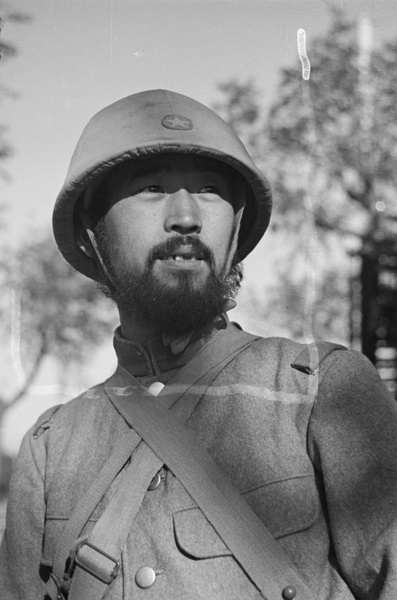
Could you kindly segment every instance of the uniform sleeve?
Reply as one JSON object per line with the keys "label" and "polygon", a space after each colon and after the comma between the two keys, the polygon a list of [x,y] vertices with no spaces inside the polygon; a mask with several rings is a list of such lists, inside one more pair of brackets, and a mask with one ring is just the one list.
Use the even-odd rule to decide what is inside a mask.
{"label": "uniform sleeve", "polygon": [[44,596],[44,585],[39,576],[39,570],[42,546],[45,512],[44,485],[43,481],[45,454],[43,435],[36,439],[30,431],[24,439],[19,453],[15,461],[11,481],[7,507],[6,528],[0,548],[0,598],[6,600],[42,600]]}
{"label": "uniform sleeve", "polygon": [[357,351],[338,352],[323,377],[313,409],[309,430],[309,451],[322,476],[331,535],[339,567],[352,592],[360,600],[396,600],[397,596],[397,404],[393,399],[370,362]]}

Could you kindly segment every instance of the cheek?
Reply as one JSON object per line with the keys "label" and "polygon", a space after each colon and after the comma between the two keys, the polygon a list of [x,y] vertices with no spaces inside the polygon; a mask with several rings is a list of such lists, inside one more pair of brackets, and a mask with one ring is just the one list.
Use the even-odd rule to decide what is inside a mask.
{"label": "cheek", "polygon": [[222,270],[227,260],[234,227],[234,211],[232,206],[228,204],[219,207],[217,210],[213,210],[208,215],[208,227],[207,231],[209,236],[205,235],[203,227],[203,239],[211,248],[213,252],[218,272]]}
{"label": "cheek", "polygon": [[105,223],[109,238],[112,241],[111,246],[116,260],[127,260],[132,263],[143,265],[146,260],[148,252],[152,245],[152,233],[155,225],[153,219],[140,211],[135,210],[130,201],[128,204],[127,199],[119,202],[110,209],[105,218]]}

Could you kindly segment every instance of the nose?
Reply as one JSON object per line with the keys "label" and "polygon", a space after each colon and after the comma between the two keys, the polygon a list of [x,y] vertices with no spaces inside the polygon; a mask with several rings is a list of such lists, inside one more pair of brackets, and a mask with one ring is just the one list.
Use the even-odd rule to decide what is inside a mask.
{"label": "nose", "polygon": [[201,232],[202,224],[196,199],[185,189],[181,189],[169,195],[167,206],[167,212],[164,225],[167,232],[174,232],[182,235],[197,234]]}

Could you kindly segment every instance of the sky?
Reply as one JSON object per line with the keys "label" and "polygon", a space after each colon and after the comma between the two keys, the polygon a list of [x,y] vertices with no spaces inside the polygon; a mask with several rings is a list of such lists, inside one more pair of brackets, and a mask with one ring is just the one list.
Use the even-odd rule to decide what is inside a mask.
{"label": "sky", "polygon": [[[50,229],[53,204],[63,182],[71,155],[84,126],[95,112],[124,96],[147,89],[164,88],[188,95],[208,105],[219,99],[217,84],[235,77],[240,80],[254,79],[262,93],[263,106],[268,106],[275,98],[281,68],[295,65],[300,70],[297,48],[297,30],[303,28],[306,33],[306,46],[309,58],[311,40],[325,32],[330,20],[327,2],[319,0],[13,0],[3,0],[1,6],[2,17],[10,9],[27,13],[32,18],[25,24],[6,23],[3,30],[4,41],[12,42],[18,49],[18,56],[3,63],[1,70],[1,84],[18,93],[17,99],[2,97],[0,122],[8,127],[7,135],[15,154],[4,164],[9,180],[0,179],[0,201],[7,209],[0,214],[6,225],[2,232],[10,244],[18,243]],[[367,15],[372,21],[374,45],[397,36],[397,0],[334,0],[334,4],[345,9],[349,16]],[[4,444],[8,452],[15,452],[23,432],[53,400],[42,394],[32,403],[22,402],[7,418]],[[269,235],[246,263],[247,281],[260,281],[272,260],[272,239]]]}
{"label": "sky", "polygon": [[[32,20],[25,24],[5,24],[3,36],[18,47],[18,57],[6,62],[2,69],[2,83],[19,93],[18,100],[3,98],[1,120],[9,129],[8,138],[16,152],[6,167],[10,177],[10,182],[0,181],[1,198],[8,205],[8,226],[14,237],[36,228],[49,227],[54,200],[62,184],[71,155],[82,129],[94,113],[119,98],[141,90],[161,87],[189,95],[204,103],[212,103],[218,96],[216,84],[236,76],[240,79],[254,78],[263,93],[263,103],[267,105],[274,97],[281,67],[295,64],[299,68],[297,49],[297,29],[305,28],[307,49],[310,59],[310,40],[325,31],[330,17],[323,0],[113,0],[12,0],[12,9],[26,12]],[[367,13],[373,21],[375,41],[397,33],[397,8],[395,0],[358,1],[340,0],[337,4],[345,7],[349,14]],[[7,6],[7,0],[3,0],[3,13]]]}

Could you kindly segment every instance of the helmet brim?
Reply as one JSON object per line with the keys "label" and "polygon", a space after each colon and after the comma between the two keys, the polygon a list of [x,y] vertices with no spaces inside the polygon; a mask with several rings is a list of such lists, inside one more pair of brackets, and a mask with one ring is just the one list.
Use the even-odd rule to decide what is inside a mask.
{"label": "helmet brim", "polygon": [[[270,186],[266,178],[257,168],[241,142],[228,125],[215,113],[203,105],[185,96],[162,90],[153,90],[134,95],[116,102],[93,117],[83,133],[73,156],[65,183],[57,198],[53,216],[53,228],[57,245],[64,257],[74,268],[88,277],[98,281],[101,277],[95,261],[87,256],[78,245],[74,228],[76,207],[88,185],[127,160],[137,160],[164,153],[176,153],[200,155],[225,163],[241,174],[247,185],[249,191],[240,229],[235,263],[242,261],[257,245],[269,225],[272,202]],[[191,131],[173,131],[158,124],[165,111],[187,115],[195,125]]]}

